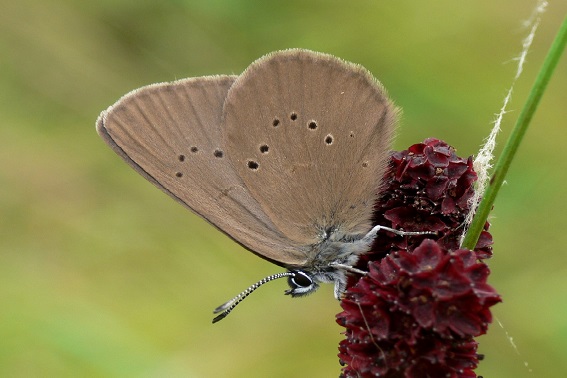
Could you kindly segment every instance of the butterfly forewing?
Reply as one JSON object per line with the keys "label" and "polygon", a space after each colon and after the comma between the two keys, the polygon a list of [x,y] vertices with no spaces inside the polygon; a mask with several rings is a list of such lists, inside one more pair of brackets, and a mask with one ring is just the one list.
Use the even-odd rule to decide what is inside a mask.
{"label": "butterfly forewing", "polygon": [[300,265],[306,257],[277,229],[259,204],[249,192],[227,158],[228,152],[224,146],[221,125],[223,103],[230,87],[235,80],[236,76],[216,76],[181,80],[176,82],[151,85],[132,92],[121,99],[102,114],[97,122],[97,130],[107,143],[131,166],[166,193],[204,218],[245,247],[265,258],[281,265]]}
{"label": "butterfly forewing", "polygon": [[224,105],[223,118],[227,152],[237,172],[250,192],[280,232],[294,242],[304,246],[317,243],[326,231],[331,230],[347,235],[364,233],[369,230],[372,210],[383,174],[397,116],[397,110],[387,97],[384,89],[364,68],[324,54],[295,49],[270,54],[253,63],[235,82],[229,91]]}

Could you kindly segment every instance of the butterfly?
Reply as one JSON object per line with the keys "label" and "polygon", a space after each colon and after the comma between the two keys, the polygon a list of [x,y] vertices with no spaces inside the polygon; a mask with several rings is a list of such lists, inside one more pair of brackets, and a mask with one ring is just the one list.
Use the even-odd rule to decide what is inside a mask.
{"label": "butterfly", "polygon": [[97,130],[106,143],[135,170],[172,198],[203,218],[249,251],[288,270],[265,278],[215,310],[218,315],[213,322],[223,319],[243,299],[258,287],[274,279],[287,277],[290,288],[286,293],[294,297],[308,294],[316,290],[320,283],[334,283],[334,297],[340,298],[345,289],[348,272],[363,273],[353,267],[361,254],[367,252],[379,229],[408,234],[381,226],[373,226],[371,221],[373,206],[378,196],[399,112],[381,84],[363,67],[326,54],[300,49],[272,52],[255,61],[240,75],[204,76],[145,86],[128,93],[102,113],[97,120]]}

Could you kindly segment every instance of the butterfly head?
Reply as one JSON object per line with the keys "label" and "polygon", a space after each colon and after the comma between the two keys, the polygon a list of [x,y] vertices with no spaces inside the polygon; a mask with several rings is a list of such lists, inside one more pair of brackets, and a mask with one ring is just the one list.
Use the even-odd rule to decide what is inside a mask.
{"label": "butterfly head", "polygon": [[335,298],[340,300],[344,291],[345,291],[347,282],[347,271],[351,270],[360,273],[364,273],[350,267],[339,265],[335,266],[331,265],[324,270],[313,271],[303,270],[293,270],[289,271],[288,282],[290,289],[286,290],[284,294],[294,297],[299,297],[308,295],[316,291],[319,287],[321,283],[334,283],[334,290]]}

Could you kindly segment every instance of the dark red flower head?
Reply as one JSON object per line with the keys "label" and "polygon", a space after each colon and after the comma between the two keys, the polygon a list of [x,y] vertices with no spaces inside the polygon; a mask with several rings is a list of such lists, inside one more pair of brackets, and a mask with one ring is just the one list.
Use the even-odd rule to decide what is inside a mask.
{"label": "dark red flower head", "polygon": [[475,377],[474,369],[478,364],[477,343],[473,338],[485,333],[492,319],[489,307],[500,301],[498,294],[486,282],[490,270],[480,259],[490,257],[492,240],[486,224],[484,233],[474,251],[459,249],[458,244],[476,176],[472,168],[472,159],[460,159],[445,142],[428,138],[423,143],[414,145],[407,150],[392,155],[381,198],[375,206],[375,223],[408,231],[436,231],[435,235],[402,237],[383,231],[378,236],[370,252],[362,258],[357,267],[370,272],[358,280],[352,279],[342,302],[343,311],[337,317],[337,322],[346,328],[346,339],[341,342],[339,347],[344,377]]}

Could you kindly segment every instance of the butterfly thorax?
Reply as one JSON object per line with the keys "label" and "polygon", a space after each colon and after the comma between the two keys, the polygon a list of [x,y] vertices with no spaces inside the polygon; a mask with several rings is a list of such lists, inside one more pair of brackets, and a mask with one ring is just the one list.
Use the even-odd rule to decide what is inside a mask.
{"label": "butterfly thorax", "polygon": [[320,283],[335,283],[334,293],[336,298],[340,299],[346,287],[347,279],[347,272],[357,270],[353,267],[357,262],[360,255],[368,251],[374,239],[375,235],[361,234],[349,235],[332,230],[323,233],[320,237],[321,241],[308,247],[308,256],[312,256],[305,264],[300,267],[294,267],[289,270],[301,272],[311,280],[306,284],[296,283],[291,280],[290,283],[291,289],[286,293],[295,296],[300,296],[309,294],[315,291],[318,287]]}

